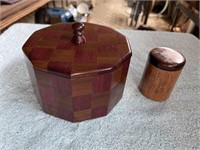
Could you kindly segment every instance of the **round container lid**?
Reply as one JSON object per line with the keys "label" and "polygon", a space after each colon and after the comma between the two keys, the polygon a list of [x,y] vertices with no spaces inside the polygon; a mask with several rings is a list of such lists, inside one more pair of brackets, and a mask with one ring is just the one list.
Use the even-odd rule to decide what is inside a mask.
{"label": "round container lid", "polygon": [[150,51],[149,57],[150,59],[150,63],[159,68],[165,70],[170,71],[174,71],[182,69],[185,64],[186,60],[184,56],[178,52],[170,48],[164,47],[157,47],[159,48],[154,48],[154,49]]}
{"label": "round container lid", "polygon": [[23,51],[32,63],[34,68],[40,70],[53,73],[58,73],[58,75],[69,77],[69,78],[83,74],[94,74],[106,72],[115,70],[122,63],[127,59],[131,57],[131,51],[128,43],[126,37],[113,29],[104,26],[87,23],[61,23],[59,24],[53,25],[34,32],[26,42],[23,47]]}

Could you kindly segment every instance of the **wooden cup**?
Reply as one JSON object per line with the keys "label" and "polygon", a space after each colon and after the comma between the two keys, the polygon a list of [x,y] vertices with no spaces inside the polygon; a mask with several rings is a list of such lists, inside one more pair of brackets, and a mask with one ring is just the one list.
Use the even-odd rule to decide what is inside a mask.
{"label": "wooden cup", "polygon": [[186,60],[184,56],[178,52],[172,49],[164,47],[160,47],[158,48],[154,48],[154,49],[150,51],[147,63],[146,62],[146,67],[143,74],[139,87],[140,92],[146,97],[152,100],[159,101],[163,101],[167,99],[170,95],[177,80],[180,74],[182,69],[185,64]]}

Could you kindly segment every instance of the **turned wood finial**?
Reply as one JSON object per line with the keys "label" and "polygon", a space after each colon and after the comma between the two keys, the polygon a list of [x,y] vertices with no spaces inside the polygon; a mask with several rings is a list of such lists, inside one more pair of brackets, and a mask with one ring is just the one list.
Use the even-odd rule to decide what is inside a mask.
{"label": "turned wood finial", "polygon": [[86,40],[83,34],[84,32],[84,24],[82,23],[77,23],[79,22],[75,23],[72,25],[72,29],[75,31],[73,31],[74,35],[72,39],[72,42],[76,44],[79,44],[87,42],[86,41]]}

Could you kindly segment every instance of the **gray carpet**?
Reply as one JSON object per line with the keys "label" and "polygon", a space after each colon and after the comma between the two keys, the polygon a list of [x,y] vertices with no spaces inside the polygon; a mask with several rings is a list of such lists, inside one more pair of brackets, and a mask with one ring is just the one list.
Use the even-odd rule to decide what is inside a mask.
{"label": "gray carpet", "polygon": [[[133,54],[123,97],[110,114],[105,117],[100,118],[77,123],[71,123],[54,117],[44,113],[38,103],[33,91],[25,62],[25,59],[21,48],[24,43],[34,31],[46,26],[43,25],[17,24],[12,26],[0,36],[0,131],[0,150],[91,150],[95,149],[100,150],[104,150],[108,149],[115,150],[128,150],[132,149],[141,150],[155,150],[159,149],[170,150],[174,149],[181,150],[195,150],[200,149],[200,41],[192,35],[180,33],[142,31],[120,30],[129,39],[132,49]],[[137,88],[147,59],[148,53],[151,49],[160,46],[166,46],[180,51],[186,57],[187,61],[185,66],[169,99],[165,102],[159,103],[150,100],[141,95]]]}

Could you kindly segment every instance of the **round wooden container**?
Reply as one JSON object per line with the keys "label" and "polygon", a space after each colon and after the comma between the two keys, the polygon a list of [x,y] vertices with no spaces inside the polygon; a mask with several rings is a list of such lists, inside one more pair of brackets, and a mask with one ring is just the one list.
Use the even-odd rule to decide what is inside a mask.
{"label": "round wooden container", "polygon": [[172,49],[164,47],[160,47],[158,48],[154,48],[154,49],[150,51],[147,63],[139,87],[140,92],[145,96],[150,99],[157,101],[163,101],[167,99],[170,95],[175,84],[180,74],[182,69],[185,64],[186,60],[184,56],[178,52]]}

